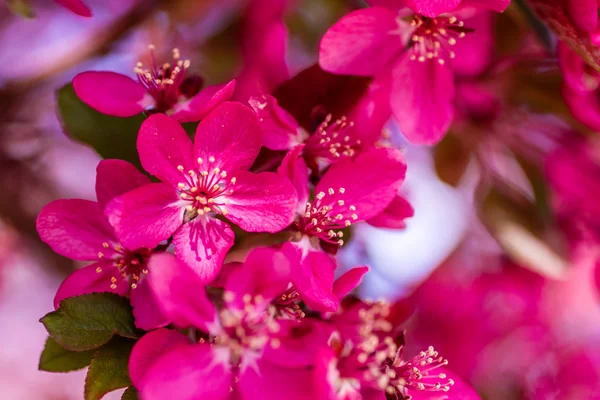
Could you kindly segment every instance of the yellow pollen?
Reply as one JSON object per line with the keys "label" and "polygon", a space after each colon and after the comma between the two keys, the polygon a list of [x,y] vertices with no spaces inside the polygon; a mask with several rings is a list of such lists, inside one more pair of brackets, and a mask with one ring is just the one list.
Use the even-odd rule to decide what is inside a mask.
{"label": "yellow pollen", "polygon": [[213,156],[209,156],[209,162],[215,162],[215,157]]}
{"label": "yellow pollen", "polygon": [[197,160],[198,165],[199,164],[202,164],[203,162],[202,158],[200,156]]}
{"label": "yellow pollen", "polygon": [[109,244],[107,242],[103,242],[102,246],[105,248],[109,248]]}
{"label": "yellow pollen", "polygon": [[329,188],[328,191],[329,194],[332,195],[336,192],[334,190],[333,188]]}
{"label": "yellow pollen", "polygon": [[181,183],[177,183],[179,184],[177,185],[179,189],[184,189],[186,185],[184,183],[180,182]]}
{"label": "yellow pollen", "polygon": [[339,188],[339,192],[340,194],[344,194],[345,192],[345,188],[341,187],[343,188]]}
{"label": "yellow pollen", "polygon": [[98,252],[97,256],[99,257],[97,258],[103,258],[104,256],[105,255],[101,252]]}
{"label": "yellow pollen", "polygon": [[356,209],[356,207],[352,205],[349,207],[350,211],[355,211]]}
{"label": "yellow pollen", "polygon": [[132,289],[136,289],[137,288],[137,284],[136,283],[132,283],[131,286]]}
{"label": "yellow pollen", "polygon": [[194,193],[198,191],[198,188],[197,187],[193,187],[189,190],[193,193]]}
{"label": "yellow pollen", "polygon": [[177,168],[181,173],[184,169],[185,168],[181,165],[178,165]]}
{"label": "yellow pollen", "polygon": [[97,273],[101,273],[102,272],[102,268],[101,267],[97,267],[96,270]]}
{"label": "yellow pollen", "polygon": [[114,290],[115,289],[117,288],[117,285],[113,283],[113,284],[110,285],[110,288]]}

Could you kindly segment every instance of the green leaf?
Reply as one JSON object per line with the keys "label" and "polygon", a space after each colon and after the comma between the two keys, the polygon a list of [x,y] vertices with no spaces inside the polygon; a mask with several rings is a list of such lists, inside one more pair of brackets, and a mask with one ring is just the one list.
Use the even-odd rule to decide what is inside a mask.
{"label": "green leaf", "polygon": [[123,394],[121,398],[121,400],[138,400],[138,391],[132,386],[131,386],[127,388],[127,389]]}
{"label": "green leaf", "polygon": [[93,351],[83,351],[77,352],[68,350],[59,345],[55,340],[50,337],[48,337],[43,351],[40,357],[39,366],[39,370],[51,372],[69,372],[84,368],[89,365],[95,352]]}
{"label": "green leaf", "polygon": [[76,140],[90,146],[105,158],[113,158],[128,161],[140,168],[140,164],[136,144],[137,135],[140,127],[145,118],[143,114],[127,118],[116,117],[103,114],[91,108],[81,101],[75,93],[72,84],[68,84],[57,91],[58,116],[67,135]]}
{"label": "green leaf", "polygon": [[40,320],[44,325],[52,338],[62,346],[69,350],[76,351],[83,351],[96,348],[106,343],[115,335],[131,338],[138,338],[138,332],[135,327],[131,307],[127,299],[111,293],[93,293],[61,300],[59,309],[48,314]]}
{"label": "green leaf", "polygon": [[131,383],[128,372],[128,362],[132,347],[136,342],[132,340],[116,337],[99,349],[96,353],[89,367],[85,382],[84,396],[85,400],[100,400],[105,394],[118,389],[130,386]]}

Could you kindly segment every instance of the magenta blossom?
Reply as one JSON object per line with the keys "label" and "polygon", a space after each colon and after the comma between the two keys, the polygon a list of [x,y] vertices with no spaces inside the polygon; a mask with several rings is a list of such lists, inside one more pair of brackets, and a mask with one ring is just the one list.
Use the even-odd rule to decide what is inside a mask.
{"label": "magenta blossom", "polygon": [[299,156],[302,147],[298,146],[287,155],[278,172],[289,177],[296,188],[298,199],[297,217],[294,226],[295,233],[292,242],[284,243],[282,250],[290,260],[294,285],[301,297],[309,307],[324,311],[336,311],[340,300],[332,291],[336,263],[333,257],[323,250],[334,253],[343,244],[343,230],[355,223],[378,216],[393,203],[406,172],[406,165],[400,151],[386,148],[376,149],[361,154],[354,160],[347,158],[332,165],[315,188],[315,199],[309,203],[308,175],[306,163]]}
{"label": "magenta blossom", "polygon": [[130,297],[136,324],[140,329],[150,329],[166,325],[168,322],[155,304],[151,286],[147,278],[151,271],[148,265],[155,251],[152,247],[128,247],[122,244],[103,212],[103,208],[112,198],[128,191],[149,183],[149,179],[128,163],[120,160],[104,160],[98,165],[96,187],[98,202],[76,199],[54,201],[43,208],[37,219],[37,230],[42,240],[51,246],[55,252],[71,259],[95,262],[74,272],[66,278],[57,291],[53,305],[58,308],[61,300],[65,298],[95,292],[111,292]]}
{"label": "magenta blossom", "polygon": [[309,133],[300,125],[290,113],[280,106],[275,98],[269,95],[253,97],[248,102],[256,113],[262,126],[263,138],[263,145],[272,150],[290,150],[300,144],[304,144],[301,154],[313,171],[318,172],[320,168],[347,157],[354,158],[361,152],[372,148],[377,140],[381,139],[383,126],[390,116],[389,108],[386,103],[389,93],[380,84],[372,84],[369,88],[367,93],[350,112],[348,117],[333,119],[331,114],[327,115],[314,131]]}
{"label": "magenta blossom", "polygon": [[562,90],[563,97],[568,107],[572,114],[579,122],[596,131],[600,131],[600,73],[594,69],[589,65],[565,43],[559,42],[557,53],[559,58],[559,64],[564,78]]}
{"label": "magenta blossom", "polygon": [[209,282],[217,275],[227,252],[233,244],[234,234],[227,223],[216,217],[221,215],[248,232],[279,232],[292,222],[297,201],[294,188],[285,177],[269,172],[255,174],[245,171],[251,166],[261,147],[260,129],[255,115],[249,108],[237,103],[226,102],[220,105],[198,124],[194,145],[179,124],[163,114],[152,115],[143,123],[138,136],[138,149],[142,166],[163,182],[143,186],[113,200],[106,208],[110,221],[126,245],[134,247],[152,247],[174,235],[173,240],[178,258],[197,272],[204,282]]}
{"label": "magenta blossom", "polygon": [[55,0],[55,2],[62,6],[66,8],[75,14],[85,17],[91,17],[92,13],[88,6],[84,2],[80,0]]}
{"label": "magenta blossom", "polygon": [[598,27],[598,13],[600,6],[600,2],[597,0],[566,0],[566,9],[569,16],[576,28],[582,32],[590,34],[594,33]]}
{"label": "magenta blossom", "polygon": [[[489,31],[484,29],[481,34],[467,23],[460,20],[455,15],[443,14],[438,16],[436,10],[456,7],[461,1],[413,2],[413,13],[400,8],[408,5],[401,1],[381,1],[372,3],[385,6],[358,10],[346,15],[326,32],[320,44],[319,64],[325,70],[339,74],[384,77],[391,73],[391,84],[390,106],[402,132],[413,144],[436,144],[444,135],[453,119],[454,81],[455,72],[474,74],[482,71],[488,58],[472,56],[488,52],[490,44],[487,38]],[[496,9],[501,9],[507,5],[508,1],[477,1],[470,4]],[[475,36],[482,36],[480,40],[460,43],[475,30]],[[417,10],[425,11],[425,4],[429,4],[428,13],[422,14]],[[462,63],[461,58],[470,61]]]}
{"label": "magenta blossom", "polygon": [[283,328],[276,319],[270,304],[288,285],[289,266],[284,256],[275,250],[262,248],[251,252],[242,268],[235,269],[226,279],[222,305],[217,308],[209,301],[202,284],[195,274],[168,253],[156,258],[158,274],[151,279],[157,283],[157,298],[164,312],[181,328],[192,328],[192,341],[177,332],[161,329],[146,335],[135,345],[129,363],[130,375],[135,386],[146,400],[173,398],[180,400],[221,399],[308,399],[312,387],[304,349],[296,350],[283,348],[281,334],[289,332],[289,326]]}
{"label": "magenta blossom", "polygon": [[339,314],[334,315],[331,335],[326,346],[322,346],[317,352],[315,374],[317,400],[403,399],[444,399],[448,398],[479,399],[473,390],[460,382],[455,387],[455,376],[444,367],[449,363],[431,347],[410,359],[403,358],[403,336],[392,334],[392,326],[388,320],[389,306],[383,303],[366,304],[360,302],[349,305]]}
{"label": "magenta blossom", "polygon": [[137,76],[137,82],[127,76],[107,71],[89,71],[78,74],[73,80],[73,86],[76,94],[86,104],[102,113],[122,117],[129,117],[145,111],[153,113],[165,113],[180,122],[198,121],[203,118],[219,104],[230,99],[233,95],[235,88],[235,80],[223,85],[208,86],[201,91],[202,79],[197,76],[190,76],[186,78],[186,72],[190,64],[190,60],[181,60],[179,50],[173,48],[173,58],[172,63],[157,64],[154,54],[154,46],[150,45],[152,64],[150,69],[145,69],[140,61],[133,70]]}

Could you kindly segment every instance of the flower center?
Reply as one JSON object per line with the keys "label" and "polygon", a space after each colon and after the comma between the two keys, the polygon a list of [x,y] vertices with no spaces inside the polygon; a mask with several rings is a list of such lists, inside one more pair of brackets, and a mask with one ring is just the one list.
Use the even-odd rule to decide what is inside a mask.
{"label": "flower center", "polygon": [[[117,268],[119,273],[111,277],[110,289],[116,289],[119,282],[125,279],[129,281],[131,289],[135,289],[144,275],[148,274],[147,264],[149,259],[152,254],[152,250],[144,248],[133,251],[128,250],[119,245],[112,245],[105,241],[102,245],[104,249],[108,249],[116,254],[113,255],[114,264]],[[104,259],[104,253],[99,251],[98,258]],[[102,267],[98,267],[95,272],[102,273]]]}
{"label": "flower center", "polygon": [[310,136],[306,143],[306,152],[315,157],[320,157],[333,160],[343,157],[351,157],[355,155],[357,149],[360,147],[361,141],[354,139],[349,135],[344,132],[348,127],[352,127],[355,123],[347,121],[346,117],[342,117],[331,123],[332,117],[329,113],[325,119],[318,127],[314,134]]}
{"label": "flower center", "polygon": [[[279,325],[274,319],[273,315],[265,310],[263,306],[264,301],[260,295],[254,296],[247,294],[242,297],[243,303],[243,308],[238,308],[234,306],[229,306],[219,311],[219,319],[222,330],[215,338],[214,342],[219,345],[228,347],[230,351],[230,361],[233,366],[237,366],[243,357],[247,356],[251,359],[256,355],[261,353],[267,343],[276,349],[280,344],[277,338],[271,338],[272,333],[279,331]],[[224,301],[232,301],[235,295],[234,292],[224,292]]]}
{"label": "flower center", "polygon": [[349,226],[359,218],[355,212],[357,208],[352,205],[347,205],[342,195],[346,192],[344,188],[339,188],[337,192],[333,188],[329,188],[327,192],[320,192],[316,195],[313,203],[307,203],[304,215],[298,223],[298,227],[301,232],[307,235],[314,236],[324,241],[332,244],[343,245],[343,232],[340,230]]}
{"label": "flower center", "polygon": [[[154,52],[155,46],[149,45],[152,63],[150,68],[144,68],[142,62],[137,62],[134,71],[137,75],[139,81],[154,99],[156,103],[154,111],[159,112],[166,112],[179,102],[179,96],[183,94],[180,90],[180,86],[186,81],[185,77],[186,71],[190,65],[190,60],[180,60],[180,54],[177,48],[172,49],[173,59],[171,63],[165,63],[159,66],[156,61]],[[197,93],[196,84],[190,89],[186,83],[183,87],[186,93]]]}
{"label": "flower center", "polygon": [[190,203],[186,208],[188,218],[194,218],[196,214],[201,216],[210,212],[226,215],[227,212],[224,206],[230,203],[226,196],[228,194],[233,193],[236,181],[235,177],[228,179],[226,171],[215,166],[215,158],[210,155],[206,161],[201,158],[197,158],[198,170],[190,170],[185,173],[185,169],[181,164],[177,168],[182,174],[184,181],[177,184],[181,199]]}
{"label": "flower center", "polygon": [[299,294],[295,288],[296,287],[291,286],[280,296],[273,302],[274,313],[278,318],[294,320],[299,320],[305,317],[305,314],[302,310],[299,305],[300,300],[299,298]]}
{"label": "flower center", "polygon": [[439,64],[443,65],[450,59],[455,58],[455,52],[451,49],[457,42],[457,41],[473,30],[464,27],[464,23],[453,16],[439,16],[434,18],[430,18],[415,14],[409,24],[414,28],[411,38],[411,52],[410,59],[421,62],[430,59],[436,59]]}

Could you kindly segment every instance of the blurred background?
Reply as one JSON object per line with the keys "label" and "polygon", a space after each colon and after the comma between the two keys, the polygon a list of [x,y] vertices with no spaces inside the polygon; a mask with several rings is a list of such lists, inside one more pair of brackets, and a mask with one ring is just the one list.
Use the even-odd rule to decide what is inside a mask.
{"label": "blurred background", "polygon": [[[406,142],[392,120],[385,128],[387,138],[406,153],[409,174],[402,191],[416,211],[403,230],[385,230],[359,224],[351,241],[338,256],[344,268],[364,264],[372,266],[358,293],[365,298],[383,298],[395,303],[406,326],[408,352],[432,345],[451,361],[449,367],[471,384],[485,399],[600,399],[600,307],[597,287],[600,263],[600,139],[592,128],[573,117],[563,98],[565,90],[553,35],[530,12],[524,2],[515,1],[504,14],[489,15],[482,30],[490,32],[489,53],[481,70],[457,78],[456,119],[447,137],[435,147],[416,147]],[[57,374],[36,371],[46,332],[38,319],[51,310],[55,291],[62,279],[78,265],[53,253],[37,236],[34,218],[45,204],[58,198],[94,198],[95,169],[101,155],[65,132],[57,115],[56,91],[83,70],[109,70],[133,76],[134,63],[148,58],[148,44],[155,44],[158,53],[168,55],[175,46],[191,63],[190,70],[203,77],[207,85],[238,79],[237,99],[268,92],[317,61],[319,39],[328,27],[348,11],[366,5],[359,0],[87,0],[94,17],[82,18],[51,1],[8,0],[0,10],[0,381],[0,398],[10,400],[51,399],[82,399],[84,372]],[[273,31],[286,30],[286,41],[273,43]]]}

